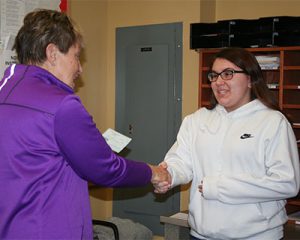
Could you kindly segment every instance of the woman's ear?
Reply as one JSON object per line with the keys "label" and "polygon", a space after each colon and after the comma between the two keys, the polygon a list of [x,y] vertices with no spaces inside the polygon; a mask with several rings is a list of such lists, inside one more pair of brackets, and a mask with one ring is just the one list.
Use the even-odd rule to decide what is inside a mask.
{"label": "woman's ear", "polygon": [[248,88],[252,89],[250,88],[252,88],[251,78],[252,77],[248,76]]}
{"label": "woman's ear", "polygon": [[55,66],[56,64],[56,58],[58,50],[58,49],[56,45],[52,43],[51,43],[47,45],[46,49],[46,53],[47,61],[50,62],[51,66]]}

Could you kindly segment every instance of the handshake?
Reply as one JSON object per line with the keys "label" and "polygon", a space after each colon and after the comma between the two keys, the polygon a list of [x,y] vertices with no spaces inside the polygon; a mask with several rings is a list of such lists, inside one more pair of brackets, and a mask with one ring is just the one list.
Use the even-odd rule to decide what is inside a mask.
{"label": "handshake", "polygon": [[152,171],[152,175],[151,182],[153,184],[155,193],[166,193],[171,187],[172,178],[170,174],[167,170],[168,165],[164,162],[163,162],[157,166],[149,165]]}

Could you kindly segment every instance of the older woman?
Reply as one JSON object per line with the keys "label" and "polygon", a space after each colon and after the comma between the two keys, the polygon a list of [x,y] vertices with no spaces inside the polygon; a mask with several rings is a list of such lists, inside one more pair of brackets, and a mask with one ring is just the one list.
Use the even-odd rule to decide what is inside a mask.
{"label": "older woman", "polygon": [[1,191],[0,206],[0,239],[92,239],[92,229],[87,180],[103,186],[116,187],[142,186],[165,177],[166,171],[158,167],[150,166],[145,163],[132,161],[118,156],[108,146],[78,97],[73,94],[74,80],[82,73],[82,68],[79,60],[82,43],[82,37],[65,14],[50,10],[38,10],[27,15],[21,28],[16,38],[14,47],[17,53],[20,64],[10,66],[6,71],[0,85],[0,187]]}

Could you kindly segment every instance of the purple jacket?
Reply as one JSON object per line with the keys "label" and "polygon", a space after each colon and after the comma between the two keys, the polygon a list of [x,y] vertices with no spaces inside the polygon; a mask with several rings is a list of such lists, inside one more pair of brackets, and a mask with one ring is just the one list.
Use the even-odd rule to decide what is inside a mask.
{"label": "purple jacket", "polygon": [[106,143],[91,117],[87,112],[72,89],[45,70],[35,66],[13,65],[6,70],[3,78],[0,82],[0,204],[0,239],[92,239],[92,233],[91,214],[87,181],[103,186],[114,187],[142,186],[150,182],[151,176],[151,169],[144,163],[127,160],[115,154]]}

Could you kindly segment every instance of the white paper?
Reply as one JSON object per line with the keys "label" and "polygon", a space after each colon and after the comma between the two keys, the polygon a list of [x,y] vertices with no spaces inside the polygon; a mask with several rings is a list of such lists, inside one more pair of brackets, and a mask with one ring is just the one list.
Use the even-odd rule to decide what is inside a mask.
{"label": "white paper", "polygon": [[114,152],[118,153],[128,145],[131,140],[132,139],[112,129],[108,128],[103,134],[103,136],[108,144]]}
{"label": "white paper", "polygon": [[271,83],[267,84],[268,88],[271,89],[275,89],[279,88],[279,84],[275,83]]}
{"label": "white paper", "polygon": [[0,82],[2,79],[3,75],[6,68],[12,64],[17,63],[17,57],[15,51],[8,50],[3,50],[1,55],[0,53]]}
{"label": "white paper", "polygon": [[25,1],[23,0],[1,0],[1,29],[1,33],[0,35],[2,38],[7,36],[11,34],[16,35],[19,29],[22,24],[25,13]]}
{"label": "white paper", "polygon": [[265,70],[272,69],[278,69],[280,64],[280,58],[276,56],[256,56],[256,58],[261,68],[261,69]]}
{"label": "white paper", "polygon": [[33,10],[38,8],[41,9],[48,9],[59,10],[59,7],[61,0],[26,0],[25,3],[25,14],[32,11]]}

